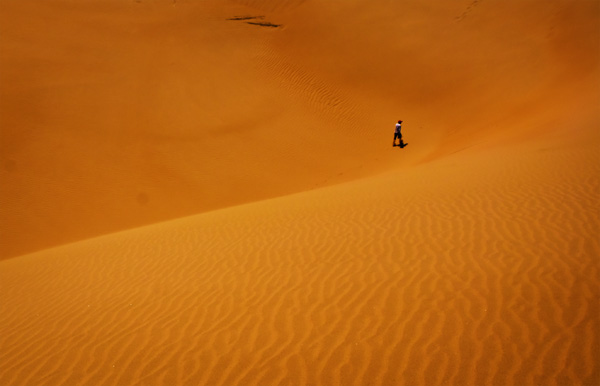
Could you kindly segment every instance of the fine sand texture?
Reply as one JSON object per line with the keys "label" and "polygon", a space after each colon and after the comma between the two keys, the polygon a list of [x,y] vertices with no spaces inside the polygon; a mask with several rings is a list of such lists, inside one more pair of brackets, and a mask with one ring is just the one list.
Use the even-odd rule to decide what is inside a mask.
{"label": "fine sand texture", "polygon": [[[405,0],[202,0],[46,0],[0,1],[0,385],[600,385],[600,2],[593,0]],[[394,122],[402,118],[405,149],[392,146]]]}

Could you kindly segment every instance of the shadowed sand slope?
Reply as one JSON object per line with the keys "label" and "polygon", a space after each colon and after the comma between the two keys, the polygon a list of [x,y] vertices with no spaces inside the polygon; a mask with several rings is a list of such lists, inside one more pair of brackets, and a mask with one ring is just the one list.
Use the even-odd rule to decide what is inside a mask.
{"label": "shadowed sand slope", "polygon": [[[0,52],[0,148],[1,256],[9,257],[132,227],[348,181],[451,153],[498,135],[511,141],[532,135],[533,128],[551,131],[566,125],[577,127],[587,123],[597,95],[598,2],[594,1],[351,1],[347,2],[242,0],[232,1],[19,1],[2,0]],[[412,146],[401,154],[389,146],[394,121],[405,119],[405,136]],[[281,26],[266,29],[235,17]]]}
{"label": "shadowed sand slope", "polygon": [[577,144],[565,149],[562,142],[539,142],[501,151],[470,151],[415,168],[301,194],[235,207],[97,238],[2,262],[0,266],[0,361],[0,383],[14,385],[79,385],[102,384],[153,385],[368,385],[595,385],[600,381],[599,254],[598,227],[600,176],[597,140],[593,144]]}

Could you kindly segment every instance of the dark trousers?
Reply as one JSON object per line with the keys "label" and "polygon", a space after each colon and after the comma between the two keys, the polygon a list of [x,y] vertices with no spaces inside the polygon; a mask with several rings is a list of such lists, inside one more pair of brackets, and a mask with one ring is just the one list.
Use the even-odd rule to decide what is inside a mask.
{"label": "dark trousers", "polygon": [[396,141],[396,139],[398,139],[400,144],[402,145],[403,144],[402,137],[401,133],[395,133],[394,136],[394,145]]}

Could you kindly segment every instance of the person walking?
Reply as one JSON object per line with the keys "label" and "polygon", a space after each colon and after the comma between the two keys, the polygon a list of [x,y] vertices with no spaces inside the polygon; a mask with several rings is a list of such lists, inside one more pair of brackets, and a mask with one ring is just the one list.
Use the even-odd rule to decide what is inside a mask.
{"label": "person walking", "polygon": [[[395,128],[394,139],[393,144],[394,148],[395,146],[399,146],[402,148],[406,146],[402,139],[401,128],[402,122],[404,121],[400,120],[396,123]],[[400,144],[396,145],[396,139],[398,139],[399,143]]]}

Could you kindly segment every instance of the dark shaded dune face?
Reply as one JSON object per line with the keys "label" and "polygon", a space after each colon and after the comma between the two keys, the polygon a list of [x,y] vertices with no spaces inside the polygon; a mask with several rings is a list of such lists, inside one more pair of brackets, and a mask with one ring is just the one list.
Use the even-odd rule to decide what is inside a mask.
{"label": "dark shaded dune face", "polygon": [[[513,130],[513,125],[535,120],[541,122],[572,114],[561,111],[572,102],[568,92],[575,92],[584,99],[590,100],[589,89],[581,89],[582,84],[592,84],[597,88],[600,32],[598,28],[599,3],[586,1],[544,3],[537,1],[516,1],[498,2],[476,1],[471,3],[423,6],[422,2],[372,2],[358,1],[333,6],[323,2],[310,2],[296,12],[302,14],[287,32],[293,45],[281,45],[282,51],[294,46],[295,59],[323,76],[353,89],[355,97],[366,95],[389,105],[404,113],[407,122],[428,123],[441,133],[440,137],[454,141],[456,146],[477,137]],[[566,108],[590,109],[578,103]],[[535,129],[529,122],[521,131]],[[303,39],[304,35],[313,33],[313,39]],[[299,22],[303,28],[296,28]]]}
{"label": "dark shaded dune face", "polygon": [[288,10],[293,9],[301,5],[307,1],[305,0],[233,0],[234,2],[266,12]]}
{"label": "dark shaded dune face", "polygon": [[[322,0],[140,1],[74,2],[69,0],[16,2],[0,0],[2,33],[0,41],[0,232],[5,243],[0,256],[7,257],[121,230],[231,206],[337,184],[426,161],[434,161],[482,142],[505,145],[518,136],[534,137],[553,129],[597,122],[600,2],[593,1],[477,1],[451,2],[411,0]],[[400,154],[391,147],[393,123],[404,119],[404,136],[411,146]]]}

